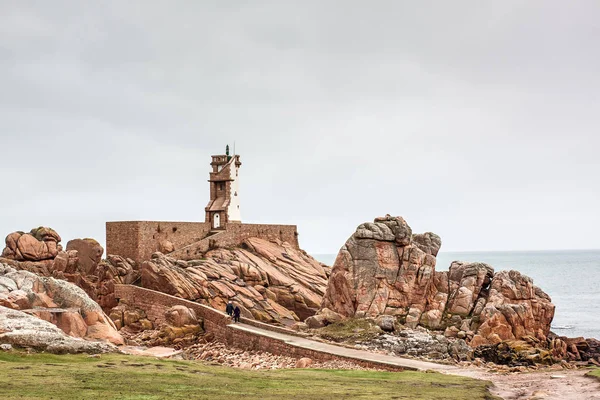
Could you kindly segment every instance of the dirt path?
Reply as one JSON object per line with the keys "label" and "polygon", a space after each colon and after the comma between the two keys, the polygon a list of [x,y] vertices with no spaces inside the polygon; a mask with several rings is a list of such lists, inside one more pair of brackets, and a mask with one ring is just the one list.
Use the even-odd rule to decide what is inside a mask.
{"label": "dirt path", "polygon": [[506,400],[556,400],[600,400],[600,381],[584,376],[587,370],[569,370],[545,372],[500,374],[496,373],[491,373],[479,368],[466,368],[459,371],[453,371],[452,374],[492,381],[495,386],[490,392]]}

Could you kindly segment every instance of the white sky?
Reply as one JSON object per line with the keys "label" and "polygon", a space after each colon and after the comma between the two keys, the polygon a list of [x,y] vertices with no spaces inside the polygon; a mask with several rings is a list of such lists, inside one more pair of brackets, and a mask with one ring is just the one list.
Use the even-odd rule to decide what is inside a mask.
{"label": "white sky", "polygon": [[225,144],[234,144],[241,157],[241,209],[244,222],[298,224],[301,246],[311,253],[335,253],[359,223],[387,213],[404,216],[415,232],[434,231],[443,237],[443,251],[599,248],[600,163],[598,159],[600,110],[600,2],[594,1],[282,1],[19,1],[0,0],[0,235],[44,225],[57,229],[65,242],[75,237],[93,237],[103,242],[105,220],[203,220],[207,201],[210,155],[223,153]]}

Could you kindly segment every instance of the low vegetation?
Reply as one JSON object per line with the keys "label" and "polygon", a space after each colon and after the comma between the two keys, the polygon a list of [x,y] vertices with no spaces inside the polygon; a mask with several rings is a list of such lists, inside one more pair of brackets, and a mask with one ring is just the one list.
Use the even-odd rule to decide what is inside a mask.
{"label": "low vegetation", "polygon": [[594,368],[589,372],[585,375],[590,376],[595,378],[598,380],[600,380],[600,368]]}
{"label": "low vegetation", "polygon": [[175,399],[320,399],[343,398],[372,399],[492,399],[487,390],[488,382],[434,373],[403,372],[399,373],[366,371],[297,369],[270,371],[252,371],[228,368],[194,362],[162,360],[149,357],[139,357],[111,354],[97,358],[84,355],[27,354],[18,352],[0,353],[0,386],[2,399]]}
{"label": "low vegetation", "polygon": [[382,331],[378,326],[366,319],[358,319],[351,318],[331,324],[323,328],[319,329],[316,333],[323,338],[329,340],[336,342],[346,342],[360,340],[364,341],[372,339],[380,335]]}

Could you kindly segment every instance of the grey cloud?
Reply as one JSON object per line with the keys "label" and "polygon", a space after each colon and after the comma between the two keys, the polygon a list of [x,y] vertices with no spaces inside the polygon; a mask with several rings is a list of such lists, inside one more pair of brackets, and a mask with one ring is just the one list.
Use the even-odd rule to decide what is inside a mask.
{"label": "grey cloud", "polygon": [[432,230],[442,235],[445,250],[574,248],[598,247],[595,230],[600,221],[595,207],[600,193],[598,151],[599,102],[597,1],[461,2],[259,1],[255,2],[185,1],[112,1],[97,3],[73,1],[4,1],[0,3],[0,171],[5,189],[0,197],[0,234],[44,224],[56,228],[66,239],[87,236],[103,239],[105,220],[136,219],[201,220],[208,193],[207,180],[209,157],[235,141],[242,158],[242,218],[249,222],[298,223],[303,247],[314,253],[335,252],[359,223],[385,213],[404,215],[416,231]]}

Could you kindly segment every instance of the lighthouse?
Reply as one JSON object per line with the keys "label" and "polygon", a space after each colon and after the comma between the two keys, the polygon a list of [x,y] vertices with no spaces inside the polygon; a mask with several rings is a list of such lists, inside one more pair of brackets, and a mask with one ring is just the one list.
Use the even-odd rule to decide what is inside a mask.
{"label": "lighthouse", "polygon": [[212,170],[209,175],[210,195],[210,199],[205,209],[205,222],[210,223],[211,229],[225,229],[226,224],[231,223],[241,223],[240,205],[239,196],[239,170],[241,166],[240,156],[234,154],[232,157],[229,153],[229,145],[227,145],[225,155],[213,155],[211,163]]}

